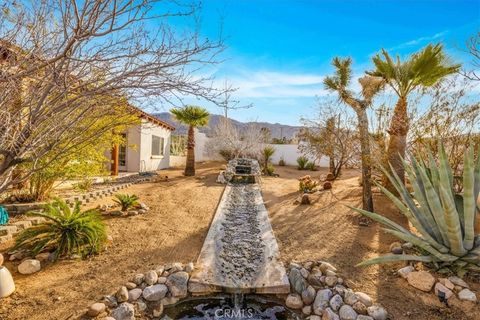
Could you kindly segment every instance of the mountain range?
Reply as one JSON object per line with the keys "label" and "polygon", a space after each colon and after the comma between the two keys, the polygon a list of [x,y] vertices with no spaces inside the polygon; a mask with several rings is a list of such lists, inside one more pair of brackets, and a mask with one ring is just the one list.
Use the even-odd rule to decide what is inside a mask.
{"label": "mountain range", "polygon": [[[237,127],[240,131],[246,128],[250,125],[253,124],[261,128],[268,128],[270,132],[271,138],[281,139],[284,137],[287,139],[291,139],[295,137],[301,127],[299,126],[295,126],[285,125],[277,123],[259,122],[243,122],[232,119],[230,119],[233,125]],[[171,113],[167,112],[152,114],[156,117],[164,121],[173,125],[176,129],[174,134],[186,134],[187,130],[187,126],[179,123],[174,119]],[[224,116],[215,114],[211,114],[209,120],[208,126],[199,128],[199,131],[206,134],[207,136],[211,136],[213,130],[224,117]]]}

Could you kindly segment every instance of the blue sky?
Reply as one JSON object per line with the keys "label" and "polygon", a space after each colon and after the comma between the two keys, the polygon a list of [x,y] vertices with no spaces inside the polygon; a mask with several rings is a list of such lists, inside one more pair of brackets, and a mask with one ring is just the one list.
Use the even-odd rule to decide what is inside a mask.
{"label": "blue sky", "polygon": [[[249,120],[276,122],[295,125],[299,123],[300,116],[309,114],[315,105],[315,95],[325,95],[322,84],[323,77],[333,72],[329,62],[335,56],[351,56],[354,61],[354,73],[358,75],[371,68],[371,57],[383,47],[394,54],[406,56],[431,42],[443,42],[450,56],[457,62],[468,63],[469,58],[464,51],[466,40],[480,29],[480,1],[408,1],[379,1],[249,0],[204,0],[200,18],[200,28],[202,36],[216,39],[221,27],[228,48],[222,55],[223,63],[207,71],[213,73],[220,84],[226,79],[239,90],[233,96],[243,104],[254,103],[254,108],[231,113],[232,118],[244,121]],[[212,112],[220,114],[220,109],[208,103],[197,101]],[[187,27],[179,21],[171,21],[178,28]]]}

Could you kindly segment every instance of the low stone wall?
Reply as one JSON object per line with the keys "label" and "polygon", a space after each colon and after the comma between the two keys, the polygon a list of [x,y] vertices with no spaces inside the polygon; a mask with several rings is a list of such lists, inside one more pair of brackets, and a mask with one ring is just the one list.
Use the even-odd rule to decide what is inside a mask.
{"label": "low stone wall", "polygon": [[[337,273],[337,269],[329,263],[322,261],[310,261],[303,263],[290,263],[288,267],[291,294],[276,296],[284,298],[285,306],[291,310],[296,310],[300,318],[314,320],[387,320],[388,313],[382,306],[375,304],[369,296],[364,293],[351,291],[346,283]],[[186,265],[179,263],[174,263],[158,267],[143,274],[136,274],[118,289],[116,293],[105,296],[101,302],[94,303],[86,311],[84,319],[98,318],[108,320],[160,319],[166,306],[173,306],[182,300],[196,295],[197,289],[195,283],[189,281],[194,267],[193,262]],[[212,290],[211,295],[218,291]]]}

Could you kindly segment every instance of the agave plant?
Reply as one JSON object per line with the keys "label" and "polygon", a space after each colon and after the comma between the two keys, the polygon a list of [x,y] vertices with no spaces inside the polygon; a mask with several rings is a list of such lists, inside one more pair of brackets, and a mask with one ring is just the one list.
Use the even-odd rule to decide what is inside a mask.
{"label": "agave plant", "polygon": [[384,171],[399,194],[399,198],[377,183],[379,187],[385,194],[408,219],[418,232],[412,232],[381,215],[356,208],[351,208],[388,227],[385,231],[416,246],[423,255],[387,255],[362,262],[360,265],[367,265],[404,260],[420,261],[434,264],[438,268],[448,268],[462,274],[469,270],[480,271],[480,235],[475,233],[475,221],[480,218],[480,154],[475,164],[473,148],[468,148],[464,155],[463,178],[463,192],[459,194],[454,191],[453,173],[448,161],[443,145],[440,145],[438,166],[430,152],[426,160],[412,158],[411,163],[403,162],[407,174],[414,194],[410,194],[393,169],[391,175]]}
{"label": "agave plant", "polygon": [[115,197],[114,202],[120,205],[122,211],[126,211],[131,208],[138,205],[138,200],[139,200],[138,196],[134,195],[124,194],[116,194]]}
{"label": "agave plant", "polygon": [[76,254],[83,256],[99,252],[107,237],[106,232],[106,228],[98,212],[94,210],[81,211],[78,201],[72,211],[64,201],[57,199],[43,206],[43,212],[32,212],[27,214],[35,216],[42,217],[47,221],[26,229],[20,233],[16,240],[15,249],[22,249],[34,255],[44,251],[52,252],[55,260],[62,256],[68,256]]}

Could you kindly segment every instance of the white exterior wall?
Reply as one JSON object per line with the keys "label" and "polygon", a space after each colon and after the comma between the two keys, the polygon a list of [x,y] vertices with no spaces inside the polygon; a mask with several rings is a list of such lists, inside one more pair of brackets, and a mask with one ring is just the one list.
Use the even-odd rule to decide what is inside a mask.
{"label": "white exterior wall", "polygon": [[132,127],[127,130],[127,139],[126,162],[126,172],[138,172],[140,169],[140,153],[139,151],[141,143],[141,125],[137,125],[139,126]]}
{"label": "white exterior wall", "polygon": [[[278,163],[282,157],[287,165],[291,165],[296,166],[297,164],[297,158],[303,155],[298,148],[298,144],[270,144],[270,146],[274,147],[276,151],[275,152],[272,157],[272,164],[278,164]],[[315,163],[321,167],[329,167],[329,162],[328,157],[322,157],[319,162],[318,159]],[[315,159],[309,155],[309,160],[314,161]]]}
{"label": "white exterior wall", "polygon": [[[139,156],[139,163],[134,163],[139,168],[135,171],[152,171],[169,168],[170,164],[169,162],[170,154],[170,141],[171,131],[163,127],[161,127],[150,122],[142,119],[141,127],[139,132],[140,138],[140,144],[138,148]],[[164,156],[152,156],[151,153],[152,135],[164,138]]]}

